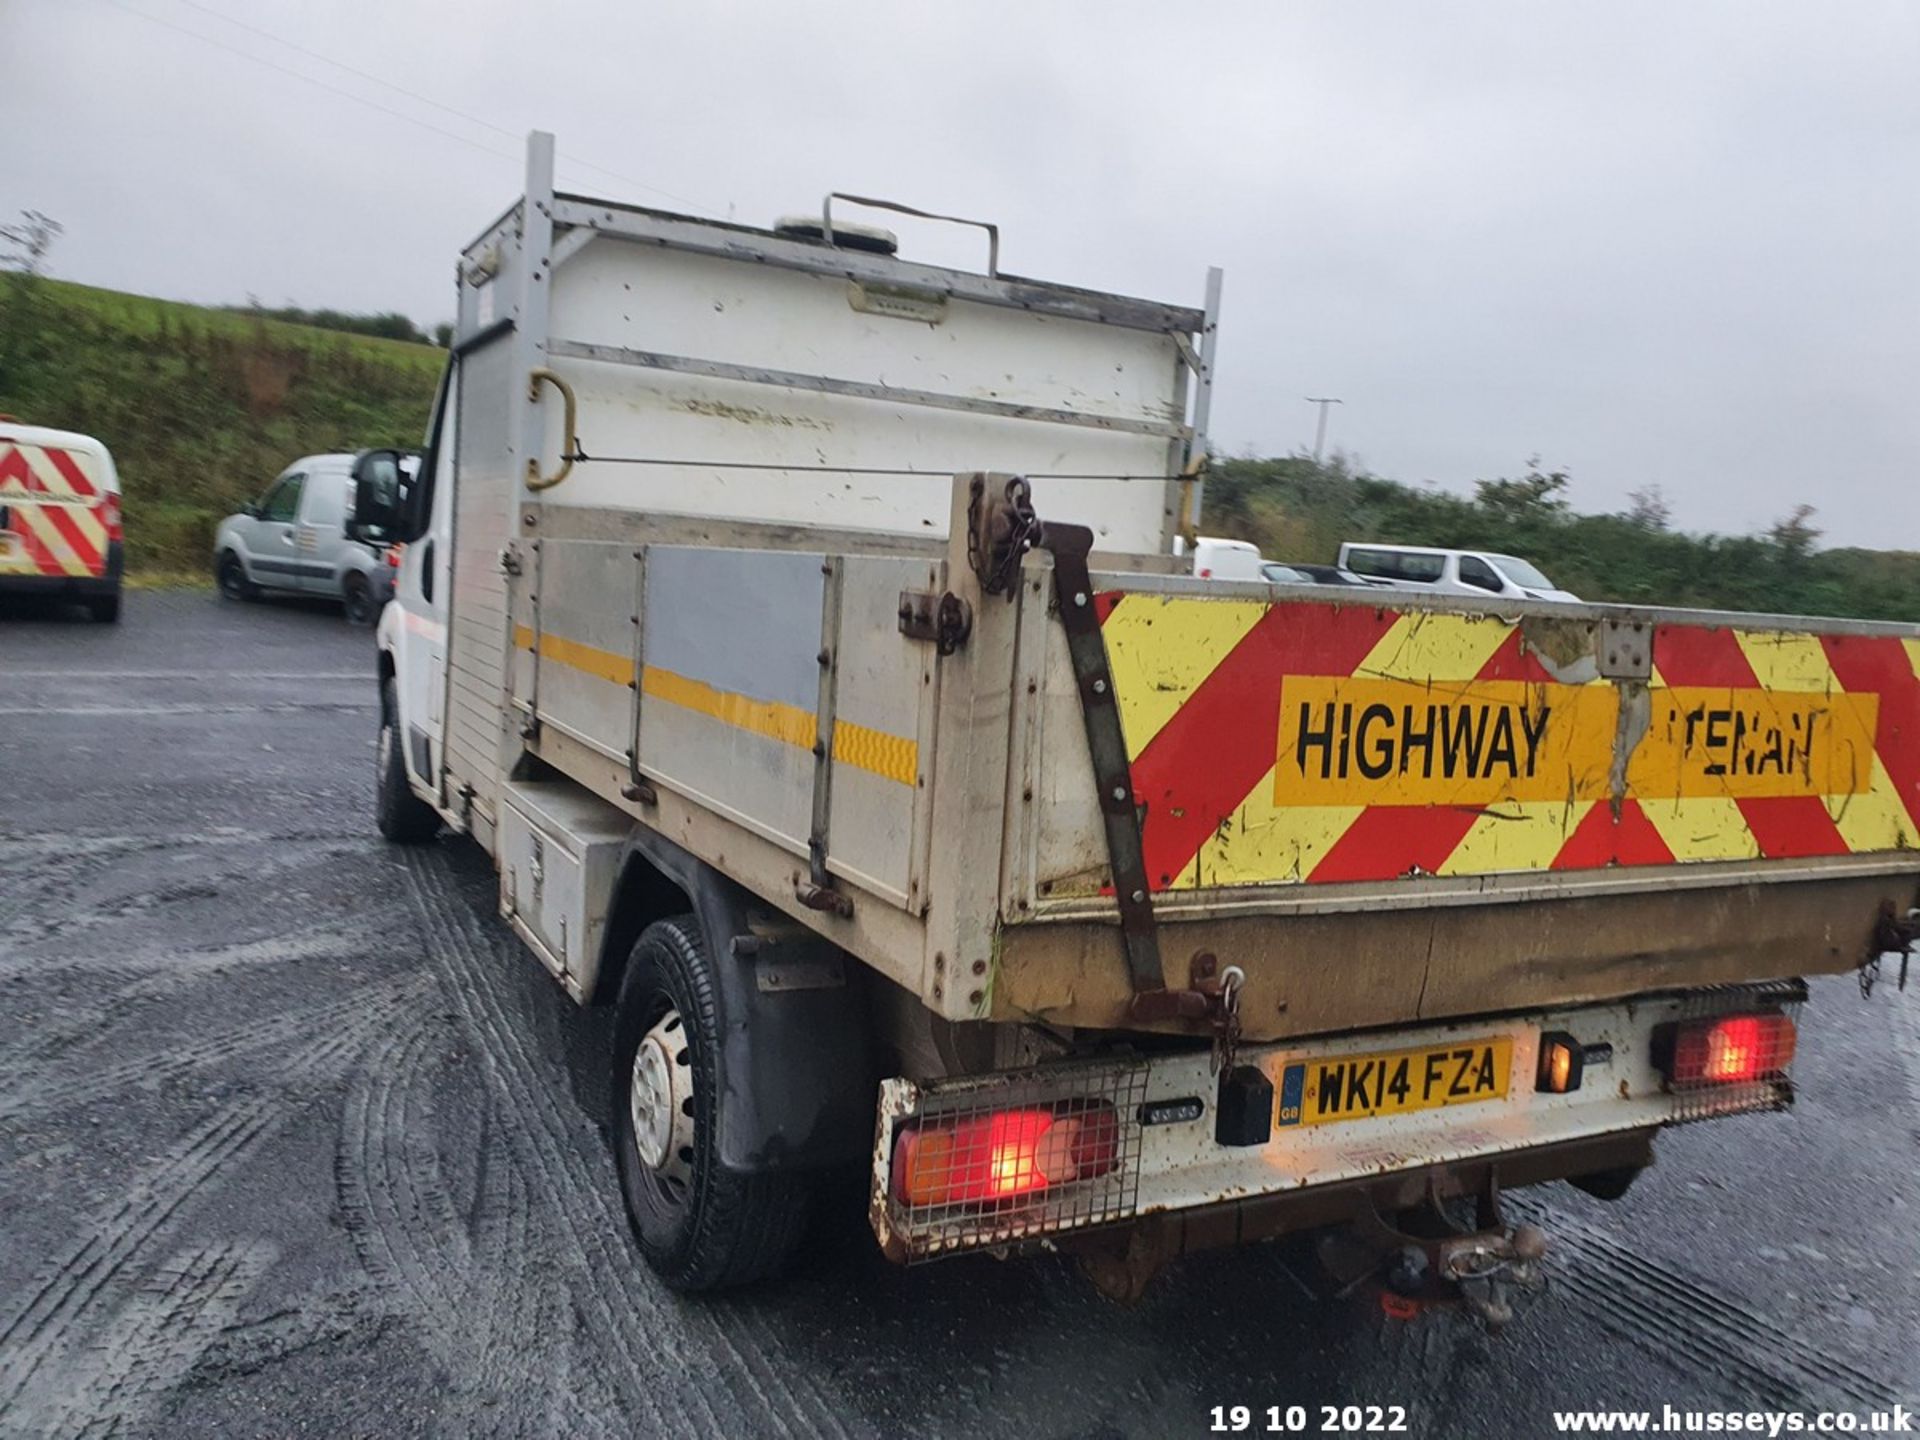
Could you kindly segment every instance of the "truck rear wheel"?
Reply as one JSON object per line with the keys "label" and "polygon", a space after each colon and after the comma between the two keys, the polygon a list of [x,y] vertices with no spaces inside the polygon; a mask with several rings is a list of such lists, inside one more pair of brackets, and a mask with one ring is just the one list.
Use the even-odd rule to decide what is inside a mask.
{"label": "truck rear wheel", "polygon": [[611,1080],[615,1159],[629,1220],[645,1260],[668,1285],[683,1292],[715,1290],[772,1277],[790,1264],[807,1219],[810,1186],[793,1175],[744,1175],[725,1170],[718,1156],[716,1098],[722,1086],[720,1028],[712,965],[696,919],[690,915],[653,923],[637,940],[626,969],[617,1008]]}
{"label": "truck rear wheel", "polygon": [[376,824],[383,837],[398,844],[419,844],[434,839],[440,827],[440,817],[434,809],[413,793],[405,768],[394,682],[390,677],[381,682],[381,724],[376,753]]}

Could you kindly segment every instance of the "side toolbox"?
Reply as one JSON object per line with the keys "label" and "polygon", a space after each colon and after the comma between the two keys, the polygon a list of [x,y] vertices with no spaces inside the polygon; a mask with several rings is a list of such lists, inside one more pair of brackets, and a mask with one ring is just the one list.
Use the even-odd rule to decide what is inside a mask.
{"label": "side toolbox", "polygon": [[597,957],[624,844],[633,824],[625,814],[575,783],[563,781],[507,782],[500,816],[499,843],[502,915],[578,1000],[581,972]]}

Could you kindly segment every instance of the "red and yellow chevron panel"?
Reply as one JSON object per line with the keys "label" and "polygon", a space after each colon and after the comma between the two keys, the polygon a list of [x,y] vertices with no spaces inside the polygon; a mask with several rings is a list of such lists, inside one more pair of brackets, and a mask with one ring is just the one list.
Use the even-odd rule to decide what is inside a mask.
{"label": "red and yellow chevron panel", "polygon": [[87,472],[89,458],[54,446],[0,444],[0,558],[0,574],[98,576],[106,570],[108,539],[107,528],[95,509],[103,498],[101,488]]}
{"label": "red and yellow chevron panel", "polygon": [[1497,618],[1294,601],[1272,602],[1111,592],[1101,597],[1105,637],[1133,769],[1150,883],[1162,890],[1579,869],[1920,850],[1920,641],[1896,636],[1820,635],[1665,624],[1654,629],[1652,682],[1622,685],[1598,677],[1590,622],[1549,618],[1522,626]]}

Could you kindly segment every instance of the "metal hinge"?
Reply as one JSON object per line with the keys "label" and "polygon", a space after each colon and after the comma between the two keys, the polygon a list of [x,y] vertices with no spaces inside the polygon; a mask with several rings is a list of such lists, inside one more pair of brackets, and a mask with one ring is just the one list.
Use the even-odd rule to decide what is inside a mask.
{"label": "metal hinge", "polygon": [[1599,626],[1597,659],[1600,676],[1605,679],[1650,681],[1652,673],[1652,627],[1645,622],[1608,619],[1602,621]]}
{"label": "metal hinge", "polygon": [[512,547],[503,547],[498,553],[498,569],[502,574],[517,577],[523,573],[521,560]]}
{"label": "metal hinge", "polygon": [[970,634],[972,622],[971,606],[963,599],[950,591],[937,595],[929,591],[906,590],[901,592],[898,611],[899,631],[908,638],[935,644],[938,655],[953,655],[965,642]]}

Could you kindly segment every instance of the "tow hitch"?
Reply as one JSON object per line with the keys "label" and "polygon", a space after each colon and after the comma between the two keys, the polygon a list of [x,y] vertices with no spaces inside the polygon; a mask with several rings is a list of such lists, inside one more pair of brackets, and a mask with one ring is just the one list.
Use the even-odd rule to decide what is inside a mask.
{"label": "tow hitch", "polygon": [[1514,1318],[1516,1300],[1545,1288],[1543,1260],[1549,1244],[1544,1230],[1532,1223],[1507,1224],[1501,1213],[1497,1181],[1491,1175],[1475,1200],[1473,1224],[1464,1224],[1431,1180],[1425,1203],[1388,1221],[1370,1204],[1354,1217],[1348,1229],[1321,1246],[1321,1261],[1337,1276],[1345,1275],[1349,1291],[1368,1278],[1379,1277],[1388,1289],[1388,1312],[1406,1319],[1430,1306],[1457,1306],[1476,1316],[1491,1333],[1497,1333]]}

